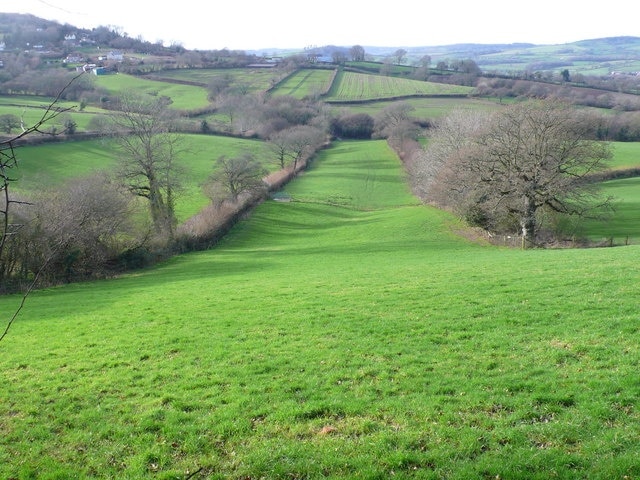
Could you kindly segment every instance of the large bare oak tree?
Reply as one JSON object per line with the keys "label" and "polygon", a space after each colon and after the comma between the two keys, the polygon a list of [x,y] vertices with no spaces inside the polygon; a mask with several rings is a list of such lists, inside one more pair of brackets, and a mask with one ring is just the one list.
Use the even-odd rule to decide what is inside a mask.
{"label": "large bare oak tree", "polygon": [[175,209],[175,195],[180,186],[180,167],[177,159],[180,152],[180,137],[172,128],[173,116],[163,99],[152,97],[148,98],[127,93],[121,98],[119,111],[112,119],[113,134],[121,154],[119,175],[123,182],[131,192],[140,197],[147,199],[152,223],[156,234],[165,238],[171,238],[176,224]]}
{"label": "large bare oak tree", "polygon": [[589,123],[576,108],[555,99],[540,101],[529,101],[506,107],[490,115],[479,118],[468,114],[458,114],[445,120],[432,136],[431,151],[424,157],[431,169],[432,194],[442,203],[464,209],[467,217],[471,216],[486,226],[499,217],[512,219],[518,223],[524,246],[535,246],[539,232],[539,220],[541,211],[550,211],[565,215],[585,216],[607,205],[607,199],[599,196],[596,183],[591,180],[591,175],[603,169],[611,155],[608,144],[588,139]]}

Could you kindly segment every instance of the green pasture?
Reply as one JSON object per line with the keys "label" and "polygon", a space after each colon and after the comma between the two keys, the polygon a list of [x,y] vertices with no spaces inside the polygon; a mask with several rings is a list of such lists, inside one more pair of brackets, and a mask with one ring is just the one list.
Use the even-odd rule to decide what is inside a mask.
{"label": "green pasture", "polygon": [[[22,109],[32,108],[39,109],[45,109],[53,102],[54,98],[40,96],[18,95],[0,95],[0,109],[9,108]],[[56,105],[60,108],[66,109],[69,108],[74,108],[78,106],[78,102],[72,102],[63,100],[59,100]],[[1,113],[13,113],[17,115],[20,115],[14,111],[6,112]]]}
{"label": "green pasture", "polygon": [[396,76],[401,75],[409,76],[415,72],[415,67],[393,64],[386,64],[383,62],[375,62],[367,61],[357,62],[351,61],[346,63],[347,66],[357,69],[369,71],[369,72],[379,74],[377,73],[387,72],[387,74]]}
{"label": "green pasture", "polygon": [[148,79],[120,73],[112,75],[101,75],[96,77],[96,86],[104,88],[111,94],[117,95],[127,91],[132,91],[138,94],[147,94],[153,96],[164,96],[169,97],[172,101],[171,108],[179,110],[192,110],[205,107],[209,104],[207,97],[207,92],[204,87],[150,80]]}
{"label": "green pasture", "polygon": [[385,108],[399,102],[406,104],[414,109],[408,114],[414,118],[422,120],[432,120],[444,117],[453,110],[483,111],[496,109],[500,106],[497,100],[475,97],[423,97],[419,98],[409,98],[397,100],[384,100],[374,101],[344,105],[337,103],[330,106],[337,111],[343,111],[347,108],[350,112],[357,113],[365,113],[375,117],[379,113]]}
{"label": "green pasture", "polygon": [[611,146],[613,155],[610,165],[611,169],[619,169],[636,168],[640,167],[640,143],[636,142],[611,142]]}
{"label": "green pasture", "polygon": [[[587,220],[582,222],[578,231],[592,240],[602,242],[603,244],[610,243],[617,245],[640,243],[640,178],[628,178],[608,181],[602,183],[602,190],[604,194],[611,197],[614,210],[612,216],[605,221],[595,220]],[[610,165],[612,169],[619,169],[636,168],[640,166],[640,143],[634,142],[611,142],[613,157]]]}
{"label": "green pasture", "polygon": [[[19,148],[17,152],[19,167],[15,173],[15,188],[26,193],[39,190],[44,186],[56,185],[76,177],[86,176],[99,171],[112,171],[117,165],[117,153],[108,140],[91,140],[39,145]],[[202,193],[201,186],[213,171],[215,162],[221,156],[235,156],[244,151],[252,152],[270,170],[275,170],[276,164],[270,156],[265,143],[256,140],[200,135],[184,135],[180,145],[179,161],[183,169],[182,178],[183,189],[179,193],[176,202],[176,211],[178,219],[182,221],[197,213],[209,201]]]}
{"label": "green pasture", "polygon": [[[640,474],[640,382],[638,378],[638,247],[576,250],[510,250],[471,243],[456,234],[460,226],[447,214],[417,204],[408,192],[399,163],[384,142],[344,142],[322,152],[311,169],[287,187],[291,202],[266,201],[213,250],[176,257],[157,267],[107,281],[84,283],[32,292],[8,335],[0,344],[0,478],[226,479],[257,478],[586,479],[637,478]],[[0,297],[0,315],[5,322],[20,303],[20,296]]]}
{"label": "green pasture", "polygon": [[[516,72],[525,70],[534,71],[547,71],[551,70],[559,74],[563,69],[568,69],[570,74],[597,75],[609,75],[612,71],[627,72],[637,72],[640,68],[640,61],[632,57],[618,60],[610,60],[600,63],[594,60],[585,60],[593,55],[593,47],[589,45],[580,45],[576,43],[568,47],[564,45],[543,45],[530,48],[516,48],[497,53],[483,55],[477,60],[484,71]],[[619,56],[614,43],[611,43],[609,52],[603,45],[599,47],[599,55]]]}
{"label": "green pasture", "polygon": [[429,82],[386,76],[340,71],[336,77],[330,92],[326,99],[333,102],[346,101],[355,101],[381,99],[417,95],[466,95],[472,92],[474,88],[470,87]]}
{"label": "green pasture", "polygon": [[[396,163],[389,161],[393,154],[384,143],[377,141],[369,142],[341,142],[331,150],[331,160],[327,154],[322,154],[317,164],[313,162],[305,175],[312,175],[316,182],[296,182],[287,187],[286,191],[293,201],[307,203],[324,203],[338,207],[344,207],[365,211],[406,206],[419,205],[418,199],[409,192],[404,174]],[[353,159],[353,161],[331,161],[334,155],[339,159]]]}
{"label": "green pasture", "polygon": [[231,78],[231,85],[241,85],[247,88],[248,91],[253,93],[264,92],[273,86],[278,80],[281,74],[276,70],[268,68],[231,68],[227,69],[185,69],[169,70],[163,71],[159,74],[148,75],[151,77],[165,78],[183,81],[196,82],[206,86],[212,82],[217,77],[222,77]]}
{"label": "green pasture", "polygon": [[631,244],[640,244],[640,178],[619,179],[603,182],[603,192],[613,198],[614,212],[610,219],[603,221],[585,221],[582,230],[590,239],[604,243],[610,242],[616,245]]}
{"label": "green pasture", "polygon": [[[47,121],[45,125],[42,129],[44,131],[50,131],[54,130],[59,133],[65,130],[65,123],[68,118],[76,123],[76,132],[83,132],[88,131],[92,117],[100,114],[87,111],[80,112],[76,109],[62,113],[52,120]],[[0,115],[8,114],[15,115],[23,121],[25,126],[30,127],[41,121],[46,112],[43,108],[35,107],[0,106]],[[18,127],[11,130],[11,135],[17,135],[23,131]],[[0,134],[7,135],[3,130]]]}
{"label": "green pasture", "polygon": [[317,97],[325,93],[330,87],[335,74],[334,70],[316,69],[300,69],[280,83],[271,93],[275,96],[284,95],[291,96],[300,99],[308,97]]}
{"label": "green pasture", "polygon": [[[41,121],[43,117],[46,113],[46,109],[50,106],[54,99],[46,97],[26,96],[0,96],[0,115],[10,114],[21,118],[26,126],[31,126]],[[65,119],[70,118],[77,124],[77,132],[87,131],[92,118],[98,114],[104,114],[105,111],[94,107],[88,106],[80,112],[79,107],[79,102],[60,101],[55,104],[57,108],[68,110],[53,120],[47,122],[44,128],[46,130],[55,127],[58,132],[64,130],[64,123]],[[22,132],[18,127],[10,133],[15,134]]]}

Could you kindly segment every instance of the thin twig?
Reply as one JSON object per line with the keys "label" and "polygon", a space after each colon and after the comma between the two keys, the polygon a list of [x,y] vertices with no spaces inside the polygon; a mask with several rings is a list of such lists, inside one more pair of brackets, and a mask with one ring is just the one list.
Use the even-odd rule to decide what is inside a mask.
{"label": "thin twig", "polygon": [[203,470],[203,467],[200,467],[199,469],[193,472],[187,476],[186,476],[184,480],[188,480],[192,478],[196,475]]}
{"label": "thin twig", "polygon": [[31,292],[35,287],[41,273],[46,265],[46,262],[38,271],[35,276],[33,280],[27,289],[22,298],[19,306],[14,313],[8,322],[4,331],[0,337],[0,343],[8,333],[12,325],[16,319],[18,315],[24,306],[27,298]]}
{"label": "thin twig", "polygon": [[[2,229],[0,239],[0,259],[1,259],[9,234],[8,230],[9,226],[9,215],[10,205],[14,203],[18,204],[23,202],[12,200],[9,195],[9,185],[16,180],[9,176],[9,169],[17,165],[15,149],[15,142],[24,137],[35,132],[44,133],[39,130],[42,125],[63,113],[70,110],[75,107],[65,108],[59,108],[57,105],[64,93],[75,80],[81,76],[84,72],[73,77],[57,95],[53,101],[48,105],[40,120],[30,127],[26,129],[22,123],[22,132],[18,135],[8,140],[0,142],[0,192],[2,192],[6,203],[0,212],[2,216]],[[38,270],[33,280],[29,285],[21,300],[20,304],[7,323],[2,335],[0,335],[0,342],[6,337],[11,327],[26,303],[26,299],[35,287],[41,274],[44,270],[54,254],[52,254]],[[5,150],[9,150],[9,154],[5,153]],[[0,271],[0,275],[7,272]]]}

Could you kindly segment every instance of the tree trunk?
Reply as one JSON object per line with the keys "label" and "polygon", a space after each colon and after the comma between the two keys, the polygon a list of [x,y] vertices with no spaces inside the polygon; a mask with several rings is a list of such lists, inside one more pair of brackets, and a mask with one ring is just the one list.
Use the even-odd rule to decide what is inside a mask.
{"label": "tree trunk", "polygon": [[523,214],[520,221],[521,225],[522,239],[522,247],[526,249],[535,245],[536,229],[536,208],[534,200],[528,196],[523,197],[524,205]]}

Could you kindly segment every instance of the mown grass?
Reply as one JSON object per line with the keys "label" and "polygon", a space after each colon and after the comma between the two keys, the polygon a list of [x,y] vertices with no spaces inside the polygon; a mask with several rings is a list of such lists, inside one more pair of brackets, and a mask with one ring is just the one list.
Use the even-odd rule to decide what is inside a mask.
{"label": "mown grass", "polygon": [[[638,302],[637,248],[539,251],[516,251],[472,244],[451,233],[456,224],[447,214],[416,204],[408,192],[398,163],[384,142],[348,142],[322,152],[311,170],[287,188],[292,202],[266,202],[215,250],[177,257],[158,267],[109,281],[73,285],[33,293],[9,335],[1,344],[0,478],[184,478],[199,469],[198,478],[589,478],[594,480],[640,476]],[[19,303],[18,297],[0,298],[0,311],[6,317]]]}
{"label": "mown grass", "polygon": [[415,71],[415,67],[403,65],[391,64],[386,64],[382,62],[362,61],[358,62],[352,61],[347,61],[346,65],[353,68],[364,70],[374,73],[379,73],[382,71],[386,71],[392,75],[412,75]]}
{"label": "mown grass", "polygon": [[[22,147],[17,150],[18,167],[13,174],[17,181],[14,185],[17,190],[27,193],[39,190],[43,185],[54,186],[77,177],[83,177],[99,171],[115,172],[118,155],[111,140],[89,140]],[[270,155],[266,144],[257,140],[201,135],[183,135],[180,144],[178,158],[181,169],[180,182],[182,186],[176,200],[176,213],[179,221],[185,220],[202,209],[209,201],[202,192],[202,186],[214,169],[216,160],[221,156],[233,157],[245,151],[251,152],[271,172],[277,167]]]}
{"label": "mown grass", "polygon": [[327,98],[330,101],[347,101],[380,99],[416,95],[466,95],[473,91],[472,87],[436,83],[393,77],[342,71],[337,76]]}
{"label": "mown grass", "polygon": [[500,107],[497,101],[473,97],[427,97],[425,98],[409,98],[398,100],[383,100],[352,104],[346,106],[336,103],[335,108],[342,110],[346,108],[355,113],[366,113],[374,117],[385,108],[400,101],[414,108],[409,114],[414,118],[424,120],[436,120],[445,116],[453,110],[460,109],[472,111],[483,111],[495,109]]}
{"label": "mown grass", "polygon": [[335,74],[333,70],[317,69],[300,69],[280,83],[271,93],[275,96],[285,95],[300,99],[308,97],[316,97],[325,93],[329,88]]}
{"label": "mown grass", "polygon": [[275,70],[264,68],[223,68],[221,69],[186,69],[170,70],[164,71],[157,75],[150,75],[154,77],[166,78],[200,83],[204,86],[208,85],[217,77],[221,77],[230,78],[232,87],[242,85],[250,92],[254,93],[267,91],[282,74]]}

